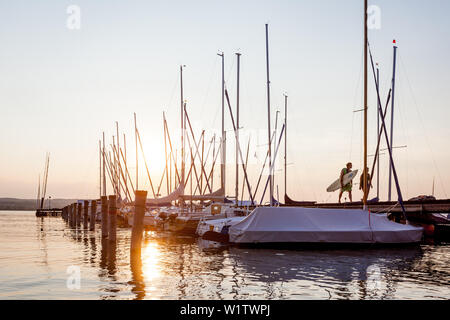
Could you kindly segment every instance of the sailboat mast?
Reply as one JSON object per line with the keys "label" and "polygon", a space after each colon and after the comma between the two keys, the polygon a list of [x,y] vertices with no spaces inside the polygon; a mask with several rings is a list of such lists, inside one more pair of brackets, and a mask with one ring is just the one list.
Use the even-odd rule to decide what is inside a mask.
{"label": "sailboat mast", "polygon": [[165,157],[165,163],[166,181],[166,186],[168,196],[170,192],[169,189],[169,179],[168,168],[168,164],[167,145],[167,138],[165,122],[165,114],[163,111],[164,134],[164,139]]}
{"label": "sailboat mast", "polygon": [[[202,142],[202,147],[201,160],[201,164],[200,181],[200,194],[202,194],[203,186],[203,181],[204,163],[204,139],[205,135],[203,130],[201,138]],[[206,183],[208,184],[207,180]],[[206,176],[206,173],[205,174]],[[191,194],[192,196],[192,193]]]}
{"label": "sailboat mast", "polygon": [[103,173],[103,196],[106,196],[106,170],[105,153],[105,134],[103,131],[103,146],[102,151]]}
{"label": "sailboat mast", "polygon": [[[124,166],[126,170],[127,171],[128,171],[127,164],[127,157],[126,140],[126,136],[124,132],[123,136],[124,140],[124,157],[123,162],[124,160]],[[128,190],[128,177],[125,173],[124,181],[126,189]],[[128,200],[131,201],[131,199]],[[119,151],[121,152],[120,149]]]}
{"label": "sailboat mast", "polygon": [[284,95],[285,101],[285,124],[284,122],[285,130],[285,141],[284,160],[284,182],[285,196],[287,193],[287,101],[288,97],[285,93]]}
{"label": "sailboat mast", "polygon": [[[377,162],[377,198],[379,198],[379,157],[379,153],[378,151],[376,160]],[[380,129],[380,119],[378,109],[381,107],[377,98],[377,136]],[[377,65],[377,81],[376,85],[377,89],[377,93],[379,90],[379,72],[378,63]],[[373,180],[372,178],[371,180]]]}
{"label": "sailboat mast", "polygon": [[173,154],[171,149],[169,156],[170,158],[170,164],[169,179],[170,183],[169,188],[170,192],[172,192],[172,160]]}
{"label": "sailboat mast", "polygon": [[435,186],[435,178],[433,177],[432,192],[432,196],[434,196]]}
{"label": "sailboat mast", "polygon": [[[280,113],[280,112],[278,109],[275,113],[275,125],[274,132],[275,138],[277,135],[278,121],[278,117]],[[273,169],[272,172],[272,176],[273,186],[275,182],[275,169]],[[277,148],[277,143],[276,139],[273,143],[273,150],[276,150]],[[272,162],[273,168],[275,168],[275,156]],[[273,190],[275,193],[275,188]]]}
{"label": "sailboat mast", "polygon": [[240,53],[236,53],[237,59],[237,91],[236,112],[236,124],[237,128],[236,135],[236,171],[235,188],[236,206],[238,206],[239,188],[239,166],[238,162],[239,144],[239,108],[240,80],[240,58],[241,54]]}
{"label": "sailboat mast", "polygon": [[36,209],[39,209],[39,205],[40,193],[40,175],[39,173],[38,180],[38,191],[37,198]]}
{"label": "sailboat mast", "polygon": [[363,186],[363,190],[364,194],[363,199],[364,210],[367,206],[367,199],[368,193],[367,186],[368,177],[367,175],[368,173],[366,169],[367,167],[367,110],[368,80],[368,69],[367,65],[368,59],[368,36],[367,19],[368,1],[364,0],[364,157],[363,180],[364,184]]}
{"label": "sailboat mast", "polygon": [[272,167],[271,144],[271,134],[270,111],[270,89],[269,66],[269,58],[268,35],[268,24],[265,24],[266,36],[266,60],[267,82],[267,96],[268,118],[268,146],[269,168],[269,176],[270,192],[269,196],[270,202],[270,206],[274,205],[273,204],[273,188],[272,171]]}
{"label": "sailboat mast", "polygon": [[102,192],[102,159],[101,140],[99,140],[99,198],[101,198]]}
{"label": "sailboat mast", "polygon": [[225,183],[226,165],[225,167],[226,159],[226,140],[224,124],[224,119],[225,97],[225,90],[224,69],[224,54],[223,52],[218,54],[221,58],[222,64],[221,66],[222,70],[222,103],[222,138],[221,159],[221,188],[225,193]]}
{"label": "sailboat mast", "polygon": [[111,160],[113,160],[113,164],[112,164],[114,172],[113,173],[113,178],[115,186],[116,193],[115,191],[115,194],[117,198],[118,196],[118,181],[117,160],[115,156],[115,155],[114,151],[113,146],[115,146],[115,137],[113,134],[112,138],[113,142],[111,146],[111,148],[113,151],[114,158]]}
{"label": "sailboat mast", "polygon": [[[177,153],[177,149],[175,149],[175,159],[173,161],[174,170],[176,167],[176,165],[178,160]],[[177,184],[176,174],[175,173],[173,174],[174,182],[173,189],[175,189]]]}
{"label": "sailboat mast", "polygon": [[184,152],[184,103],[183,98],[184,100],[183,91],[183,65],[180,65],[180,106],[181,126],[181,182],[184,186],[185,182],[185,170],[184,157],[185,159]]}
{"label": "sailboat mast", "polygon": [[138,185],[138,150],[137,133],[136,115],[136,113],[134,113],[134,117],[135,131],[135,141],[136,159],[136,190],[139,190]]}
{"label": "sailboat mast", "polygon": [[216,139],[216,135],[214,132],[213,141],[213,160],[211,172],[212,172],[211,177],[211,187],[213,190],[214,186],[213,182],[214,180],[214,169],[216,156],[215,155],[215,149]]}
{"label": "sailboat mast", "polygon": [[[393,66],[392,85],[392,89],[391,110],[391,118],[390,139],[390,146],[391,154],[393,151],[393,137],[394,115],[394,107],[395,89],[396,67],[396,61],[397,47],[395,44],[396,41],[394,39],[393,44],[394,42],[393,51]],[[388,192],[388,201],[391,201],[391,197],[392,175],[392,163],[390,160],[389,171]]]}
{"label": "sailboat mast", "polygon": [[[120,173],[119,175],[120,158],[118,157],[118,153],[120,149],[120,138],[119,134],[118,121],[116,121],[116,125],[117,141],[117,167],[116,169],[118,173],[117,177],[118,181],[118,185],[120,186],[120,180],[121,182]],[[120,187],[118,189],[118,199],[122,198],[121,197],[120,192]]]}
{"label": "sailboat mast", "polygon": [[41,201],[40,209],[43,209],[44,205],[45,198],[46,194],[47,181],[49,164],[49,153],[47,153],[46,156],[46,161],[44,173],[43,182],[43,191]]}

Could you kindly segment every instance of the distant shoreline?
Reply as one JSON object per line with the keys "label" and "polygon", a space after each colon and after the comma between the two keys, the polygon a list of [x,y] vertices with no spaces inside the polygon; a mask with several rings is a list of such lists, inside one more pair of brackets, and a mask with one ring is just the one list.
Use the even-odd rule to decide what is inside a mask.
{"label": "distant shoreline", "polygon": [[[0,198],[0,210],[21,211],[31,211],[36,210],[36,205],[37,199],[30,199],[8,198]],[[76,199],[51,199],[50,202],[48,198],[44,202],[44,208],[48,208],[50,204],[51,208],[62,208],[65,206],[77,201]]]}

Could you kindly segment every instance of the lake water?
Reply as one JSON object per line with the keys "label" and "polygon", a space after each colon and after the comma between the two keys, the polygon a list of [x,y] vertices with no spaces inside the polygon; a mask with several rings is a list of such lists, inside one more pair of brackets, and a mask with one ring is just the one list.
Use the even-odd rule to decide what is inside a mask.
{"label": "lake water", "polygon": [[72,230],[61,217],[36,218],[34,212],[0,211],[0,299],[450,299],[450,244],[425,244],[409,248],[314,250],[260,249],[232,247],[211,248],[210,243],[189,237],[179,237],[169,234],[146,232],[143,245],[141,260],[130,264],[129,248],[131,229],[118,229],[116,245],[110,244],[108,240],[102,240],[99,228],[95,231]]}

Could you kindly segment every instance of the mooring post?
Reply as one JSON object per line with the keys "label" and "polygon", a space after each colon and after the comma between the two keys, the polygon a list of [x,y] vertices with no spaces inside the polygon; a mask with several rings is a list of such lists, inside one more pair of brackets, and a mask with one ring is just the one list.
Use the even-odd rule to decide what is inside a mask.
{"label": "mooring post", "polygon": [[76,224],[76,204],[74,203],[72,204],[71,205],[71,227],[74,228],[75,228]]}
{"label": "mooring post", "polygon": [[69,227],[72,227],[73,216],[72,212],[73,214],[73,204],[70,204],[68,208],[69,212],[68,210],[68,219]]}
{"label": "mooring post", "polygon": [[73,203],[72,206],[72,228],[75,228],[76,226],[76,214],[77,210],[76,203]]}
{"label": "mooring post", "polygon": [[116,241],[116,224],[117,226],[116,217],[116,210],[117,212],[116,203],[116,196],[114,195],[110,195],[109,198],[109,207],[108,212],[109,210],[108,219],[109,223],[108,224],[108,237],[110,241]]}
{"label": "mooring post", "polygon": [[104,238],[108,237],[108,201],[107,196],[102,196],[101,199],[101,211],[102,219],[101,223],[102,233],[102,237]]}
{"label": "mooring post", "polygon": [[78,203],[77,206],[77,227],[80,228],[81,226],[82,209],[82,203]]}
{"label": "mooring post", "polygon": [[83,210],[84,208],[83,215],[83,227],[84,229],[88,229],[88,219],[89,201],[87,200],[85,200],[83,204]]}
{"label": "mooring post", "polygon": [[73,206],[73,227],[76,228],[77,224],[77,203],[74,203]]}
{"label": "mooring post", "polygon": [[90,224],[90,228],[88,228],[92,231],[95,230],[96,212],[96,207],[97,203],[96,200],[92,200],[91,203],[90,219],[89,220]]}
{"label": "mooring post", "polygon": [[135,196],[135,207],[133,219],[132,233],[130,250],[131,252],[131,259],[133,259],[133,256],[140,256],[141,252],[141,246],[144,228],[143,222],[145,213],[145,207],[147,196],[147,191],[136,191]]}
{"label": "mooring post", "polygon": [[72,227],[73,221],[73,204],[70,204],[69,207],[69,226]]}

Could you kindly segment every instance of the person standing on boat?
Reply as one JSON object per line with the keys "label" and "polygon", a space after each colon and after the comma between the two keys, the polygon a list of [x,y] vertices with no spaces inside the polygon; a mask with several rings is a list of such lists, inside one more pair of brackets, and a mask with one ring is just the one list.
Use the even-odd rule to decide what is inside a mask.
{"label": "person standing on boat", "polygon": [[349,162],[346,164],[346,168],[341,169],[340,178],[341,189],[339,195],[339,203],[341,203],[341,199],[343,192],[348,192],[349,196],[350,202],[352,202],[352,181],[351,181],[345,185],[343,183],[343,178],[346,174],[351,172],[352,164],[353,163]]}
{"label": "person standing on boat", "polygon": [[[370,168],[366,167],[365,171],[367,174],[367,185],[371,187],[372,187],[371,181],[371,177],[369,173],[369,169]],[[364,172],[363,172],[360,177],[360,184],[359,189],[363,191],[361,192],[364,192]],[[369,190],[369,187],[367,187],[366,190]]]}

